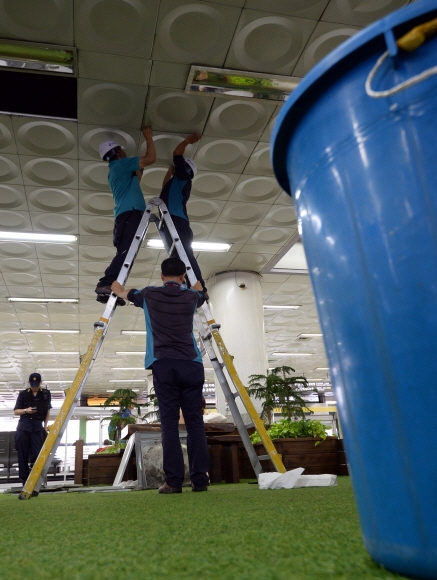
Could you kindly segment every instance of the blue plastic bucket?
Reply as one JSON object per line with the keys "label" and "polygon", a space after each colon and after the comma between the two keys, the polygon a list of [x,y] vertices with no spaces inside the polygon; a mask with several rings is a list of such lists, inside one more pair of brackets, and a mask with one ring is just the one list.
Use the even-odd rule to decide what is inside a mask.
{"label": "blue plastic bucket", "polygon": [[280,114],[273,136],[273,164],[279,182],[294,198],[335,390],[365,546],[374,559],[387,568],[417,578],[437,579],[437,75],[420,80],[408,88],[379,98],[369,97],[364,88],[369,75],[384,51],[390,51],[369,81],[372,91],[386,91],[437,65],[437,35],[411,53],[396,50],[395,41],[415,26],[437,17],[437,2],[428,0],[413,4],[363,30],[320,62],[293,92]]}

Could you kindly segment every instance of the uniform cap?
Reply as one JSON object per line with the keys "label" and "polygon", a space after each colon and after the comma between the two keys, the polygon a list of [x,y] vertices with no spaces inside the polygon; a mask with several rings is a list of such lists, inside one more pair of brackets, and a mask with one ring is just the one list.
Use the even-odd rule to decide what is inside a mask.
{"label": "uniform cap", "polygon": [[29,377],[29,382],[31,387],[34,387],[39,386],[42,380],[41,375],[38,373],[32,373]]}
{"label": "uniform cap", "polygon": [[196,163],[191,159],[186,157],[185,162],[191,169],[193,174],[193,178],[195,176],[197,172],[197,168]]}
{"label": "uniform cap", "polygon": [[117,147],[121,147],[118,143],[110,141],[104,141],[106,142],[102,142],[99,146],[99,155],[103,161],[108,152]]}

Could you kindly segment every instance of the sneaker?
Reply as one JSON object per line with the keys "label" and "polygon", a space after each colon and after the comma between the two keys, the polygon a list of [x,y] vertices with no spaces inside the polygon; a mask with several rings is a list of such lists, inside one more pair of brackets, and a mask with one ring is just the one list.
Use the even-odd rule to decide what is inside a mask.
{"label": "sneaker", "polygon": [[194,492],[199,492],[208,491],[208,486],[196,486],[192,483],[191,485],[193,493]]}
{"label": "sneaker", "polygon": [[164,484],[158,489],[158,493],[163,494],[165,494],[182,493],[182,488],[177,488],[169,486],[165,481]]}
{"label": "sneaker", "polygon": [[[110,297],[110,295],[106,294],[98,294],[96,300],[96,301],[100,303],[105,304],[107,303]],[[126,304],[125,300],[119,297],[117,297],[116,305],[121,306],[127,305]]]}
{"label": "sneaker", "polygon": [[110,295],[112,292],[111,288],[109,285],[105,286],[101,286],[97,285],[95,289],[95,293],[99,295]]}

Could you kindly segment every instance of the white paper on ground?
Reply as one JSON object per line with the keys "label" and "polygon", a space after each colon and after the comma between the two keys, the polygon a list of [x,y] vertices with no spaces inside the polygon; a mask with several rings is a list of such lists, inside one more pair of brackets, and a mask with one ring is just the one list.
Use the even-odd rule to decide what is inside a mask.
{"label": "white paper on ground", "polygon": [[296,488],[304,487],[323,486],[337,486],[337,475],[327,474],[322,474],[320,475],[301,475],[297,480],[294,486]]}
{"label": "white paper on ground", "polygon": [[297,480],[304,470],[304,468],[296,468],[296,469],[288,471],[282,474],[278,473],[261,473],[258,478],[259,489],[288,489],[293,488]]}

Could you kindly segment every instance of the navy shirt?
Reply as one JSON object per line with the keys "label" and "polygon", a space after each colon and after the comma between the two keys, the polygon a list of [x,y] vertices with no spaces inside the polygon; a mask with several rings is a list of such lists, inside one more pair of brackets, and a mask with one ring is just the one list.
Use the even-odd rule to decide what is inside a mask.
{"label": "navy shirt", "polygon": [[52,408],[51,401],[51,392],[40,387],[35,397],[30,387],[22,391],[18,395],[14,409],[26,409],[30,407],[37,407],[37,412],[35,413],[21,415],[18,423],[17,430],[30,431],[39,431],[43,429],[43,423],[49,409]]}
{"label": "navy shirt", "polygon": [[110,162],[109,167],[108,182],[114,198],[115,207],[114,208],[114,219],[122,213],[136,209],[144,212],[146,205],[136,172],[139,168],[139,156],[132,158],[123,158]]}
{"label": "navy shirt", "polygon": [[175,169],[175,174],[165,185],[160,195],[160,197],[166,205],[169,211],[170,215],[180,217],[189,221],[186,205],[190,196],[192,183],[191,175],[186,166],[184,157],[181,155],[175,155],[173,158]]}
{"label": "navy shirt", "polygon": [[135,306],[143,308],[146,322],[146,345],[145,368],[150,368],[154,361],[167,358],[202,362],[202,357],[193,334],[193,318],[197,308],[203,304],[204,300],[203,294],[174,282],[168,282],[159,287],[151,286],[139,290],[131,289],[127,297]]}

